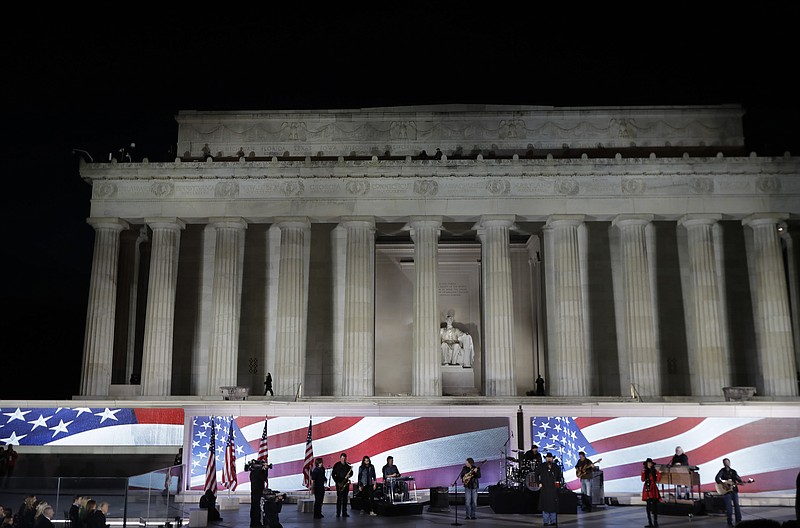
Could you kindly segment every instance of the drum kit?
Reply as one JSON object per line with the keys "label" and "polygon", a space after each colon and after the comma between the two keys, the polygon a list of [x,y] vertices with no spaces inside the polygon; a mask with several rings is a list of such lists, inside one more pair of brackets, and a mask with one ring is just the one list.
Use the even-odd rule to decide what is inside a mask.
{"label": "drum kit", "polygon": [[539,462],[535,460],[529,460],[524,457],[524,451],[520,450],[512,450],[519,453],[519,457],[507,457],[505,486],[511,488],[520,489],[525,488],[531,491],[538,491],[540,488],[535,471]]}

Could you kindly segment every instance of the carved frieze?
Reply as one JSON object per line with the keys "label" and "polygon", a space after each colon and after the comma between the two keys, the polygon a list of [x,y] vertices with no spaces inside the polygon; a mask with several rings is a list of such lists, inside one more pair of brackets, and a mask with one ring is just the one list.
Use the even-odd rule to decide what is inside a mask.
{"label": "carved frieze", "polygon": [[239,186],[237,182],[222,181],[217,183],[215,187],[214,192],[215,197],[222,198],[234,198],[238,197],[239,193]]}
{"label": "carved frieze", "polygon": [[643,179],[637,178],[624,178],[621,183],[621,187],[623,194],[630,195],[640,195],[644,193],[646,188],[646,185]]}
{"label": "carved frieze", "polygon": [[714,182],[712,178],[704,177],[699,177],[695,178],[689,178],[689,187],[691,191],[695,194],[701,194],[701,195],[713,193],[714,189]]}
{"label": "carved frieze", "polygon": [[108,198],[112,198],[116,193],[117,189],[116,185],[112,182],[100,181],[93,186],[93,194],[94,198],[103,199]]}
{"label": "carved frieze", "polygon": [[577,182],[573,179],[566,180],[561,180],[557,181],[555,185],[555,189],[556,193],[564,195],[576,195],[579,191],[579,186]]}
{"label": "carved frieze", "polygon": [[414,182],[414,193],[418,195],[425,196],[433,196],[437,195],[438,191],[438,182],[434,180],[419,180]]}
{"label": "carved frieze", "polygon": [[150,186],[150,190],[155,197],[164,198],[172,195],[174,191],[174,184],[170,182],[156,181],[158,182],[153,182]]}
{"label": "carved frieze", "polygon": [[500,180],[494,179],[487,182],[486,188],[491,194],[496,195],[508,195],[510,192],[510,182],[507,180]]}
{"label": "carved frieze", "polygon": [[289,181],[283,183],[281,190],[285,196],[290,197],[299,196],[303,194],[304,190],[304,185],[302,181]]}
{"label": "carved frieze", "polygon": [[781,188],[781,183],[779,179],[773,176],[760,177],[756,182],[756,188],[759,192],[767,194],[776,193],[780,192]]}
{"label": "carved frieze", "polygon": [[369,182],[362,180],[353,180],[347,182],[346,187],[347,191],[351,194],[357,196],[362,196],[369,192],[370,188]]}

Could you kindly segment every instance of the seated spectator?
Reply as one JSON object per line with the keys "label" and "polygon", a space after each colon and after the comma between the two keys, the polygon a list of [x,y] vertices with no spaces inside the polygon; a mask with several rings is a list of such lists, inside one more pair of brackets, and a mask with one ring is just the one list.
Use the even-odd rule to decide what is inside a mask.
{"label": "seated spectator", "polygon": [[205,494],[200,498],[199,505],[201,509],[208,509],[208,522],[217,521],[221,521],[223,520],[216,506],[216,497],[210,489],[205,491]]}

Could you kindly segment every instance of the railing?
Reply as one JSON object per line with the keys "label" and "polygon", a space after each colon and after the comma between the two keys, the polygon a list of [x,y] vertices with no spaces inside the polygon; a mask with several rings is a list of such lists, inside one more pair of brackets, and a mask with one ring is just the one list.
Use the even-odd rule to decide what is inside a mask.
{"label": "railing", "polygon": [[98,505],[106,501],[109,505],[106,524],[125,527],[130,524],[136,526],[180,526],[188,521],[188,506],[175,498],[182,491],[185,466],[179,465],[129,477],[8,477],[0,491],[0,505],[11,508],[15,515],[29,495],[34,495],[38,500],[49,503],[54,509],[53,524],[69,525],[69,511],[75,496],[83,496],[96,501]]}

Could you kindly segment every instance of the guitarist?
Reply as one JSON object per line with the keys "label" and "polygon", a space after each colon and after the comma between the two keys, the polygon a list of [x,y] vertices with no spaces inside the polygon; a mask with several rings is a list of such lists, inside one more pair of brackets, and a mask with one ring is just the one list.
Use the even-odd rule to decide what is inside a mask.
{"label": "guitarist", "polygon": [[466,458],[466,465],[462,467],[460,474],[465,490],[465,499],[466,519],[477,519],[476,515],[477,505],[477,494],[479,486],[479,480],[481,476],[480,467],[476,466],[473,458]]}
{"label": "guitarist", "polygon": [[733,518],[735,517],[736,526],[740,523],[742,518],[739,503],[738,486],[745,483],[739,476],[735,469],[731,468],[731,464],[729,458],[723,458],[723,467],[718,472],[715,478],[715,482],[726,490],[723,496],[726,512],[727,522],[728,526],[733,526]]}
{"label": "guitarist", "polygon": [[585,452],[581,451],[579,454],[579,459],[575,466],[576,476],[580,479],[581,485],[581,503],[582,501],[581,509],[585,512],[591,512],[592,505],[591,496],[591,486],[593,475],[593,471],[594,463],[586,457]]}
{"label": "guitarist", "polygon": [[350,486],[350,479],[354,473],[352,467],[347,461],[347,453],[341,453],[340,457],[340,461],[335,464],[332,469],[332,477],[335,483],[337,495],[336,512],[336,517],[349,517],[347,510],[347,505]]}

